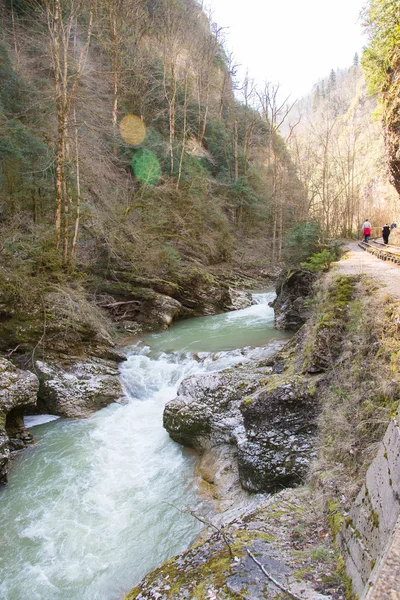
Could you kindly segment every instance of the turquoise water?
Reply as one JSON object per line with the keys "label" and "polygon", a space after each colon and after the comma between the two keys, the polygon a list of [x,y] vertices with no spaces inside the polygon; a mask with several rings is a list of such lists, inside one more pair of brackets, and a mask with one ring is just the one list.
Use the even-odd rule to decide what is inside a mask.
{"label": "turquoise water", "polygon": [[198,483],[194,474],[195,456],[172,441],[162,427],[162,413],[166,402],[175,397],[178,386],[185,376],[220,370],[248,360],[254,350],[249,349],[287,336],[273,330],[273,312],[267,303],[274,297],[272,293],[255,295],[256,304],[242,311],[181,322],[165,332],[148,335],[128,349],[128,358],[121,366],[121,380],[125,393],[125,403],[111,405],[95,414],[92,418],[78,421],[60,419],[33,427],[32,432],[38,443],[18,456],[10,473],[8,487],[0,492],[0,600],[120,600],[149,570],[187,547],[198,533],[200,524],[186,512],[186,508],[205,511],[197,490]]}

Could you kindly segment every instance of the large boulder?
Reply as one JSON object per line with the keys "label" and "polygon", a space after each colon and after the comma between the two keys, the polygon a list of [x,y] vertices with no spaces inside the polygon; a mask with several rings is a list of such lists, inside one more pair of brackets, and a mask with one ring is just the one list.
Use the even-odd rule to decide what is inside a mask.
{"label": "large boulder", "polygon": [[0,358],[0,482],[5,482],[10,458],[10,451],[17,450],[22,448],[32,440],[31,435],[25,430],[23,422],[24,411],[28,408],[36,405],[39,382],[37,377],[32,373],[18,369],[8,360]]}
{"label": "large boulder", "polygon": [[243,402],[241,408],[246,434],[245,439],[238,441],[238,457],[239,471],[243,487],[252,492],[277,489],[299,483],[305,478],[311,458],[314,456],[314,442],[316,430],[316,420],[319,408],[315,400],[315,385],[309,378],[301,376],[284,377],[277,375],[271,377],[269,383]]}
{"label": "large boulder", "polygon": [[314,397],[316,388],[313,380],[309,376],[280,374],[281,366],[279,361],[265,360],[257,364],[251,363],[221,372],[191,377],[182,382],[176,398],[167,404],[164,411],[164,426],[175,441],[203,453],[226,444],[232,444],[236,449],[240,482],[245,489],[252,492],[271,491],[298,483],[305,475],[314,452],[313,445],[318,407]]}
{"label": "large boulder", "polygon": [[119,372],[117,364],[113,361],[96,358],[88,358],[84,360],[73,360],[63,363],[52,361],[36,361],[34,365],[40,381],[37,406],[40,412],[46,412],[64,417],[77,418],[88,417],[96,411],[120,399],[122,392],[118,376]]}
{"label": "large boulder", "polygon": [[275,312],[275,325],[277,329],[282,330],[297,331],[307,320],[309,313],[305,301],[309,295],[313,284],[316,279],[316,275],[307,271],[297,270],[287,273],[283,273],[278,280],[276,286],[276,290],[277,296],[272,305]]}
{"label": "large boulder", "polygon": [[166,329],[171,325],[173,321],[185,317],[190,316],[190,311],[183,306],[179,301],[166,295],[164,295],[153,292],[151,296],[142,303],[136,318],[137,322],[145,324],[149,324],[158,328]]}

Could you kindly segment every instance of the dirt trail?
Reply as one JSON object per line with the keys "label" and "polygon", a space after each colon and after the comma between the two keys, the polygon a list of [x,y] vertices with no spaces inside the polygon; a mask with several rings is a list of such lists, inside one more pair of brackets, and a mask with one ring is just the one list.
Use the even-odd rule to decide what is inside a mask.
{"label": "dirt trail", "polygon": [[345,245],[350,249],[343,257],[341,261],[337,264],[337,268],[341,273],[349,275],[364,274],[371,276],[381,283],[383,288],[397,300],[400,300],[400,266],[390,262],[386,262],[365,251],[359,247],[357,242],[349,242]]}

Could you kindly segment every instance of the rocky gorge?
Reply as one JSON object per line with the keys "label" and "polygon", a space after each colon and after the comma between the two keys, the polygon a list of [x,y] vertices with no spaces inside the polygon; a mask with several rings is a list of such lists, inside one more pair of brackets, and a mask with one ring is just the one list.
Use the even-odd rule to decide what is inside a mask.
{"label": "rocky gorge", "polygon": [[[191,376],[183,380],[174,399],[167,404],[164,413],[164,424],[172,439],[195,450],[199,455],[196,471],[201,479],[200,490],[214,504],[214,516],[204,516],[194,511],[193,518],[200,518],[207,528],[193,547],[147,575],[128,595],[128,599],[233,598],[240,597],[252,599],[296,594],[303,598],[344,598],[350,589],[343,562],[334,541],[346,523],[346,516],[361,485],[376,443],[380,440],[395,404],[399,381],[390,374],[390,386],[377,384],[387,373],[392,373],[396,332],[388,327],[398,308],[389,297],[382,298],[378,286],[360,276],[345,276],[332,272],[320,278],[306,275],[311,287],[304,286],[304,271],[278,281],[276,306],[277,326],[286,322],[293,331],[296,317],[298,331],[289,342],[276,342],[267,349],[243,353],[235,365],[217,372]],[[3,393],[2,472],[4,481],[9,462],[9,453],[31,441],[22,427],[23,412],[32,409],[39,397],[39,411],[71,417],[85,417],[120,397],[117,363],[124,358],[104,332],[88,346],[89,352],[67,356],[60,340],[58,350],[43,355],[43,347],[34,351],[32,372],[19,370],[5,359]],[[25,392],[16,394],[12,384],[17,376],[26,381]],[[378,356],[375,351],[383,331],[389,332]],[[369,425],[371,416],[377,409],[382,417],[377,425]],[[235,294],[237,302],[249,302],[247,294]],[[365,336],[366,318],[370,335]],[[24,366],[17,352],[17,361]]]}
{"label": "rocky gorge", "polygon": [[116,346],[122,339],[142,331],[166,329],[176,320],[193,316],[212,314],[243,308],[252,304],[249,292],[239,290],[232,284],[241,282],[249,287],[259,281],[256,276],[242,279],[235,274],[229,283],[210,274],[199,272],[178,284],[129,278],[120,272],[117,281],[106,280],[94,295],[89,295],[78,286],[70,287],[57,286],[56,291],[42,292],[37,299],[34,293],[24,304],[12,302],[11,289],[4,285],[1,294],[0,313],[3,334],[0,341],[0,349],[8,359],[2,359],[2,394],[0,398],[1,431],[1,481],[5,483],[12,453],[32,443],[32,435],[23,427],[23,414],[47,413],[68,418],[85,418],[102,408],[123,398],[119,377],[119,365],[126,357]]}
{"label": "rocky gorge", "polygon": [[[199,472],[213,490],[210,495],[219,500],[226,492],[225,472],[230,471],[236,486],[251,493],[234,514],[231,509],[207,524],[212,535],[147,575],[127,596],[127,600],[203,598],[247,598],[251,600],[266,598],[354,598],[352,587],[361,595],[375,562],[371,560],[366,570],[366,558],[358,574],[356,557],[348,558],[348,515],[375,450],[398,403],[396,399],[400,382],[391,369],[396,333],[387,327],[398,310],[398,304],[386,295],[382,309],[382,296],[378,287],[364,276],[344,276],[334,272],[320,278],[308,277],[313,284],[306,294],[302,283],[304,273],[299,274],[300,284],[293,273],[278,285],[281,294],[275,302],[278,307],[278,322],[285,322],[279,311],[283,305],[289,327],[293,328],[293,314],[299,315],[299,306],[307,309],[308,317],[302,317],[303,326],[294,337],[273,356],[214,374],[189,378],[181,384],[176,398],[167,404],[164,413],[164,425],[174,440],[196,450],[201,455]],[[375,555],[376,534],[368,537],[364,526],[362,547]],[[374,349],[383,331],[388,333],[379,355]],[[381,527],[372,507],[369,515],[361,518]],[[376,410],[383,416],[380,423],[367,426]],[[377,385],[377,377],[390,379],[390,387]],[[370,335],[364,334],[367,321]],[[219,459],[219,465],[209,466]],[[387,535],[382,529],[381,539]]]}

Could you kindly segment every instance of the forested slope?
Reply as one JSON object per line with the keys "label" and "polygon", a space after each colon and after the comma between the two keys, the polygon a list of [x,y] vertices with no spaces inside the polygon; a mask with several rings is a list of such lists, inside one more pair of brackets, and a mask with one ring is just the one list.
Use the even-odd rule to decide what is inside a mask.
{"label": "forested slope", "polygon": [[[225,263],[224,271],[247,271],[254,275],[280,255],[282,232],[304,216],[304,193],[282,138],[272,126],[268,110],[274,100],[264,92],[264,112],[250,107],[255,92],[248,81],[242,89],[243,101],[234,98],[234,66],[224,50],[222,33],[194,0],[73,0],[15,1],[1,2],[0,68],[2,84],[0,94],[1,119],[0,152],[2,320],[6,322],[18,313],[39,316],[47,309],[51,323],[74,320],[82,300],[110,306],[114,302],[106,294],[143,306],[143,287],[182,299],[187,289],[206,287],[215,264]],[[10,332],[3,346],[4,350],[26,341]],[[35,321],[28,345],[36,343],[43,326]],[[283,219],[282,198],[290,197],[290,210]],[[91,328],[82,314],[81,326]]]}

